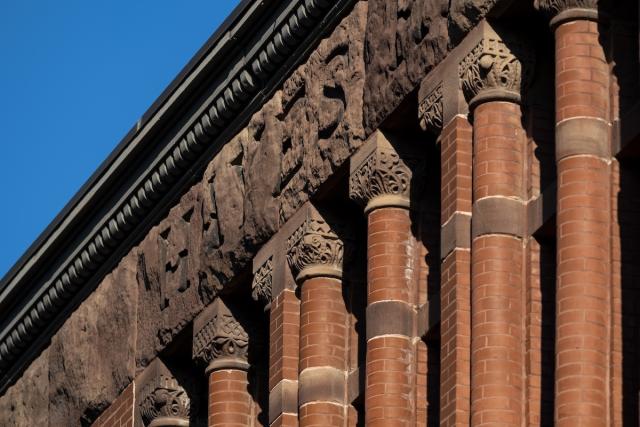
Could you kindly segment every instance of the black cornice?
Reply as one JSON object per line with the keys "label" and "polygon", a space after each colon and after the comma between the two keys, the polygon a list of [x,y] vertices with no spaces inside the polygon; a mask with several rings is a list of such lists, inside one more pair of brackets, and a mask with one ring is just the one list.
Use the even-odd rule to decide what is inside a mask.
{"label": "black cornice", "polygon": [[355,0],[246,0],[241,3],[139,121],[78,193],[0,282],[0,394],[15,380],[75,308],[113,267],[166,211],[196,178],[206,164],[266,101],[295,67],[302,62],[321,36],[333,27]]}

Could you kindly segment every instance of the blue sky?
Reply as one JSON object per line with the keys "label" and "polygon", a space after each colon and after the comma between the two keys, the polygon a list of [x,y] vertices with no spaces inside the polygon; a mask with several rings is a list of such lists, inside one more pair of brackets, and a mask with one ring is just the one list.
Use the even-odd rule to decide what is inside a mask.
{"label": "blue sky", "polygon": [[239,2],[239,0],[183,0],[179,1],[125,0],[94,1],[80,0],[2,0],[0,6],[0,276],[2,277],[63,207],[138,119]]}

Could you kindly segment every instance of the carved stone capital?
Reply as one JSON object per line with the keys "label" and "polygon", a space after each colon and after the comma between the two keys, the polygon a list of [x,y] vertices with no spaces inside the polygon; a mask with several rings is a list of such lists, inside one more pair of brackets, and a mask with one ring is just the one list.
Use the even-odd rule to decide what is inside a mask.
{"label": "carved stone capital", "polygon": [[342,269],[344,254],[344,243],[333,228],[334,224],[329,223],[314,209],[308,209],[305,217],[301,223],[287,239],[286,246],[288,263],[298,283],[312,277],[342,277]]}
{"label": "carved stone capital", "polygon": [[207,307],[194,321],[193,334],[193,358],[202,365],[207,367],[206,372],[222,369],[238,369],[245,370],[249,369],[248,358],[249,336],[245,328],[222,300],[218,298]]}
{"label": "carved stone capital", "polygon": [[599,0],[535,0],[535,8],[552,16],[551,26],[553,27],[563,22],[580,19],[593,20],[598,20],[598,12]]}
{"label": "carved stone capital", "polygon": [[499,34],[488,26],[479,41],[461,61],[458,68],[461,87],[465,97],[469,103],[471,109],[481,103],[494,100],[520,102],[523,91],[531,82],[535,63],[534,56],[529,47],[514,36],[504,33]]}
{"label": "carved stone capital", "polygon": [[443,85],[441,82],[419,102],[418,110],[420,125],[423,130],[437,134],[442,130],[443,124]]}
{"label": "carved stone capital", "polygon": [[400,207],[409,208],[410,204],[411,183],[413,172],[421,162],[419,158],[412,153],[406,153],[402,156],[381,131],[376,131],[367,142],[352,158],[349,185],[350,198],[365,207],[365,212],[382,207]]}
{"label": "carved stone capital", "polygon": [[264,303],[268,307],[272,300],[273,276],[274,275],[273,256],[269,256],[257,269],[254,274],[252,284],[252,296],[254,300]]}
{"label": "carved stone capital", "polygon": [[137,408],[144,426],[151,427],[171,426],[176,427],[180,426],[188,427],[190,414],[190,400],[184,388],[180,386],[169,370],[159,359],[155,359],[146,369],[138,382],[139,386],[136,398],[137,402]]}

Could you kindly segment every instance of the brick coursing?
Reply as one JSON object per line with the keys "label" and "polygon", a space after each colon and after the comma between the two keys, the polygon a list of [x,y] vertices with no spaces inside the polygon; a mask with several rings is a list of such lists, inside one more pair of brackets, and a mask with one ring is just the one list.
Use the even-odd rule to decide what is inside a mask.
{"label": "brick coursing", "polygon": [[134,410],[135,398],[134,393],[135,383],[131,383],[118,397],[100,416],[93,424],[94,427],[134,427]]}

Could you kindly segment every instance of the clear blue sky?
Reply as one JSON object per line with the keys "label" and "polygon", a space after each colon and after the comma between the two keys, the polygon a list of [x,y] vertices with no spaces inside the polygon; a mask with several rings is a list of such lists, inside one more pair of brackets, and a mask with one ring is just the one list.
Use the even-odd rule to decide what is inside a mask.
{"label": "clear blue sky", "polygon": [[199,48],[238,4],[240,0],[183,0],[179,1],[127,0],[92,1],[82,0],[0,0],[0,279],[57,214]]}

